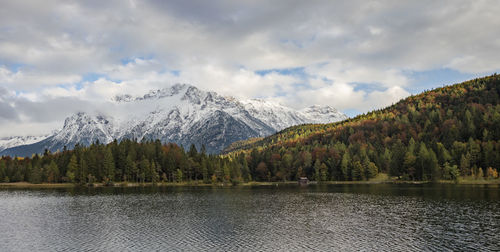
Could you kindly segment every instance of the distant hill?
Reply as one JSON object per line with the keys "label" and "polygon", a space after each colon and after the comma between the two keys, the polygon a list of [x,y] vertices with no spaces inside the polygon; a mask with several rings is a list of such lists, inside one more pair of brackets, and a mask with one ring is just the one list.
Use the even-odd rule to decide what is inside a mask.
{"label": "distant hill", "polygon": [[319,180],[362,180],[372,178],[381,172],[407,179],[420,180],[454,179],[460,176],[495,177],[500,166],[500,76],[494,75],[440,88],[409,97],[389,107],[358,116],[338,123],[301,125],[288,128],[268,137],[235,143],[227,151],[233,156],[246,154],[250,169],[262,179],[269,177],[273,180],[294,179],[300,176],[306,176]]}

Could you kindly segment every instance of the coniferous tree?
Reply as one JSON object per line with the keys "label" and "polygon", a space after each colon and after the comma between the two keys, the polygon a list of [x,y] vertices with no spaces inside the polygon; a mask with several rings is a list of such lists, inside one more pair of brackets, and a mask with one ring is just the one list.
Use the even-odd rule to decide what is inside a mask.
{"label": "coniferous tree", "polygon": [[111,151],[111,149],[105,147],[103,155],[102,162],[104,173],[104,182],[109,183],[113,181],[114,181],[115,169],[116,171],[115,165]]}
{"label": "coniferous tree", "polygon": [[343,179],[344,180],[348,180],[350,176],[349,177],[350,172],[351,162],[351,158],[349,152],[345,152],[345,153],[343,156],[341,164],[341,175]]}
{"label": "coniferous tree", "polygon": [[76,182],[76,178],[78,170],[79,170],[77,158],[75,154],[73,154],[70,159],[67,170],[66,174],[66,178],[67,176],[69,182]]}
{"label": "coniferous tree", "polygon": [[351,173],[352,173],[351,178],[352,176],[352,180],[357,181],[364,180],[364,168],[360,161],[356,161],[353,163],[353,167]]}
{"label": "coniferous tree", "polygon": [[51,183],[55,183],[59,182],[59,169],[56,163],[55,163],[53,159],[48,165],[46,165],[44,170],[46,171],[47,175],[47,182]]}
{"label": "coniferous tree", "polygon": [[317,159],[314,164],[314,179],[317,181],[321,181],[321,162]]}
{"label": "coniferous tree", "polygon": [[88,183],[88,177],[89,175],[87,162],[85,157],[82,155],[80,158],[80,171],[78,172],[79,174],[79,181],[81,184]]}

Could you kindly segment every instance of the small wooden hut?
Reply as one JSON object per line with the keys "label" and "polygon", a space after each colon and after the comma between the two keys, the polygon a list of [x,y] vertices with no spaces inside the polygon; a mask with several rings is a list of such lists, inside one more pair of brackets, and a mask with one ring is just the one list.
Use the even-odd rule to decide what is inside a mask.
{"label": "small wooden hut", "polygon": [[300,177],[298,181],[299,185],[307,185],[309,181],[307,177]]}

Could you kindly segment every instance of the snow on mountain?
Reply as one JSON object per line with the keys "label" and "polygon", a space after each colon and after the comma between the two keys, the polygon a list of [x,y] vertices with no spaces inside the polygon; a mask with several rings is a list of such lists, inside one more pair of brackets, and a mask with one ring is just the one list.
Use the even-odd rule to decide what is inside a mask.
{"label": "snow on mountain", "polygon": [[48,137],[48,135],[43,135],[41,136],[17,136],[2,138],[0,138],[0,152],[6,149],[22,145],[30,144],[38,142]]}
{"label": "snow on mountain", "polygon": [[241,102],[247,111],[254,117],[260,120],[265,123],[271,127],[276,131],[279,131],[287,127],[298,124],[310,123],[316,121],[307,120],[305,116],[290,108],[274,102],[261,99],[251,99],[249,100],[245,100]]}
{"label": "snow on mountain", "polygon": [[298,111],[301,113],[306,117],[309,122],[324,123],[329,123],[344,120],[348,118],[346,115],[340,112],[336,109],[332,107],[328,106],[314,105],[307,108]]}
{"label": "snow on mountain", "polygon": [[293,125],[311,123],[328,123],[335,122],[347,119],[346,115],[329,106],[325,106],[315,105],[298,111],[275,102],[261,99],[242,100],[241,102],[249,113],[272,127],[278,131]]}
{"label": "snow on mountain", "polygon": [[83,112],[79,112],[67,118],[66,119],[62,130],[57,132],[53,136],[52,140],[55,142],[64,142],[73,145],[77,143],[84,145],[88,145],[98,139],[100,142],[107,143],[111,142],[114,138],[113,133],[113,127],[109,120],[102,115],[98,115],[93,117]]}
{"label": "snow on mountain", "polygon": [[11,155],[30,155],[35,152],[41,153],[46,149],[53,151],[60,150],[65,146],[72,149],[75,144],[88,145],[97,140],[102,143],[108,143],[116,139],[135,139],[139,141],[146,139],[159,139],[163,142],[174,142],[186,147],[193,143],[199,148],[203,143],[209,153],[217,153],[233,142],[250,138],[266,136],[293,125],[308,123],[323,123],[343,120],[347,117],[333,108],[325,106],[314,106],[298,111],[274,102],[261,99],[254,99],[239,101],[232,97],[225,97],[213,92],[207,92],[186,84],[177,84],[171,87],[152,91],[142,96],[123,95],[114,97],[102,113],[77,113],[65,119],[64,127],[41,141],[33,142],[0,151],[0,154]]}

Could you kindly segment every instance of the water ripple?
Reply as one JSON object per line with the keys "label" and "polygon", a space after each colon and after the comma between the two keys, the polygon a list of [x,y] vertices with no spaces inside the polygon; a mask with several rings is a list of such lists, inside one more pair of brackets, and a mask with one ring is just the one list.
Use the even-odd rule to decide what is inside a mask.
{"label": "water ripple", "polygon": [[[144,189],[93,189],[89,191],[42,190],[38,191],[6,190],[0,191],[0,251],[226,251],[355,251],[378,250],[405,251],[498,250],[500,227],[500,203],[497,192],[478,190],[477,196],[468,192],[460,192],[455,196],[439,191],[434,194],[422,189],[407,188],[403,191],[385,188],[372,187],[368,190],[339,186],[335,187],[283,188],[248,188],[232,189],[222,188]],[[470,190],[470,188],[455,188],[452,190]]]}

